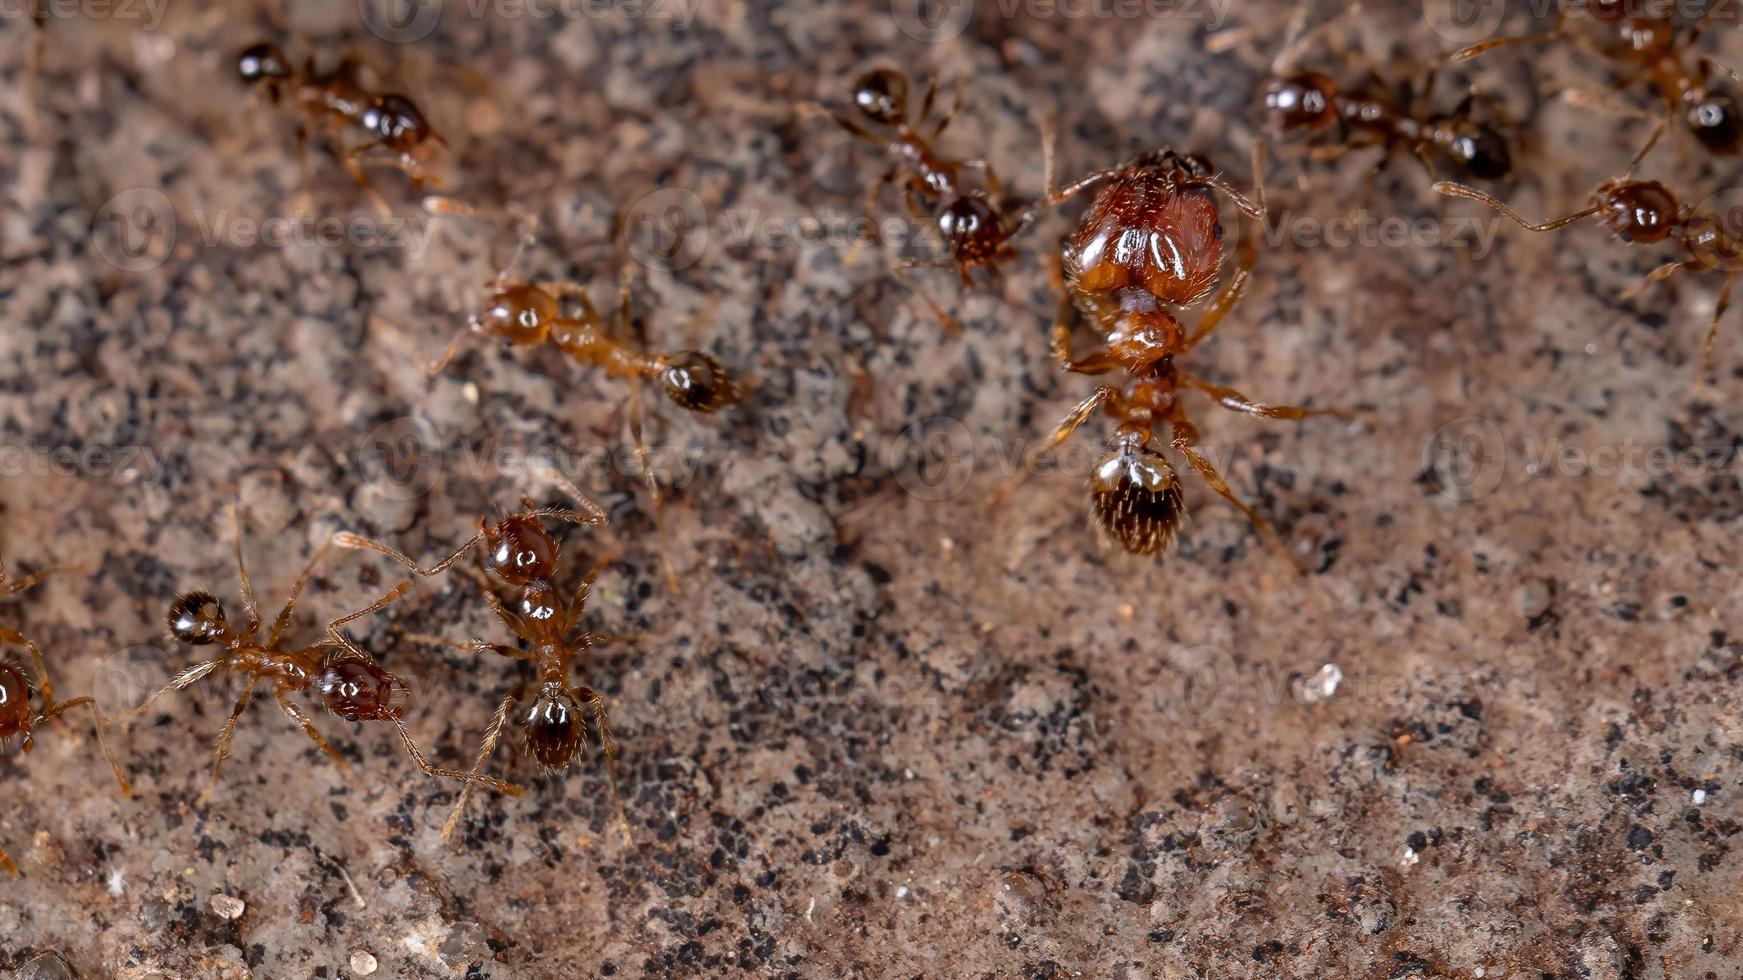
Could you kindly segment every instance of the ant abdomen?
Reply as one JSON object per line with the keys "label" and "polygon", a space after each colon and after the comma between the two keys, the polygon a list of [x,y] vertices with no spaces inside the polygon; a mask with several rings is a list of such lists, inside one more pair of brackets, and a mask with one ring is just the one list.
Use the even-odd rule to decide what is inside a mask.
{"label": "ant abdomen", "polygon": [[737,401],[739,392],[731,376],[717,360],[706,354],[692,350],[685,350],[666,356],[666,363],[659,376],[660,383],[668,398],[677,405],[691,411],[706,413],[717,411]]}
{"label": "ant abdomen", "polygon": [[1704,97],[1688,108],[1685,118],[1690,129],[1707,149],[1715,154],[1730,155],[1743,150],[1743,112],[1734,98],[1721,93],[1707,93]]}
{"label": "ant abdomen", "polygon": [[227,618],[221,602],[209,593],[201,591],[181,593],[173,599],[165,620],[171,633],[177,640],[193,646],[208,645],[221,641],[228,632]]}
{"label": "ant abdomen", "polygon": [[908,83],[905,75],[890,69],[876,69],[861,77],[856,84],[853,99],[855,105],[864,116],[874,122],[886,125],[896,125],[903,122],[907,114]]}
{"label": "ant abdomen", "polygon": [[252,84],[268,80],[283,80],[291,77],[292,69],[287,58],[278,46],[269,42],[260,42],[245,49],[239,54],[237,64],[238,76],[246,83]]}
{"label": "ant abdomen", "polygon": [[404,717],[410,690],[399,678],[378,665],[343,652],[326,663],[318,682],[318,687],[324,703],[330,712],[349,721],[395,720]]}
{"label": "ant abdomen", "polygon": [[1445,146],[1445,156],[1465,177],[1488,181],[1498,180],[1510,174],[1512,164],[1511,153],[1506,138],[1494,128],[1482,123],[1455,124],[1454,134]]}
{"label": "ant abdomen", "polygon": [[567,769],[578,753],[585,739],[585,724],[579,703],[573,696],[556,684],[547,684],[524,717],[527,749],[540,766],[548,770]]}
{"label": "ant abdomen", "polygon": [[1132,554],[1154,555],[1166,549],[1185,520],[1185,505],[1177,474],[1165,458],[1124,435],[1116,435],[1107,454],[1093,468],[1090,479],[1092,512],[1099,526]]}
{"label": "ant abdomen", "polygon": [[1334,101],[1336,93],[1335,84],[1327,75],[1309,71],[1272,79],[1266,86],[1263,93],[1264,106],[1271,117],[1273,127],[1284,132],[1314,131],[1324,128],[1336,119],[1337,113]]}
{"label": "ant abdomen", "polygon": [[1680,210],[1677,196],[1663,184],[1656,181],[1621,180],[1605,182],[1593,197],[1603,225],[1624,242],[1650,244],[1661,242],[1670,237],[1680,224]]}

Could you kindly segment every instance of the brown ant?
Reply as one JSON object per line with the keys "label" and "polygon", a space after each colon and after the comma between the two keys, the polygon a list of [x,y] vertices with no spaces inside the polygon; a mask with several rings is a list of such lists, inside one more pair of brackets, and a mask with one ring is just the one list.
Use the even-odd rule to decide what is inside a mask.
{"label": "brown ant", "polygon": [[[610,767],[609,778],[619,820],[628,831],[617,783],[617,745],[609,729],[605,695],[569,681],[576,659],[590,647],[621,638],[592,633],[575,634],[594,581],[611,559],[603,558],[581,578],[577,592],[567,602],[554,579],[561,556],[559,546],[542,522],[547,517],[591,528],[607,523],[606,513],[560,475],[557,479],[583,509],[538,506],[530,497],[521,497],[524,510],[492,522],[480,517],[477,532],[446,558],[427,569],[386,543],[343,532],[334,539],[341,547],[376,550],[421,577],[441,574],[477,548],[483,596],[497,617],[526,649],[474,639],[461,647],[476,653],[491,652],[535,665],[536,689],[521,683],[502,699],[485,733],[473,774],[481,773],[516,705],[531,700],[518,715],[527,751],[548,774],[567,770],[587,740],[586,717],[591,713],[598,743]],[[463,790],[442,833],[450,839],[460,821],[472,787]],[[516,592],[508,604],[496,593],[491,576]]]}
{"label": "brown ant", "polygon": [[1683,60],[1683,52],[1692,47],[1714,5],[1708,7],[1687,33],[1680,32],[1667,5],[1644,3],[1640,0],[1585,0],[1581,4],[1564,3],[1553,26],[1544,34],[1493,39],[1454,52],[1447,60],[1460,63],[1499,47],[1550,42],[1565,36],[1569,14],[1578,5],[1610,32],[1608,42],[1598,44],[1600,55],[1646,76],[1666,103],[1668,118],[1675,120],[1680,112],[1685,127],[1713,154],[1731,155],[1743,150],[1743,110],[1734,97],[1711,89],[1712,72],[1715,68],[1737,81],[1739,76],[1703,55],[1698,69],[1692,71]]}
{"label": "brown ant", "polygon": [[511,795],[519,795],[521,789],[480,775],[433,767],[411,736],[403,720],[409,693],[405,684],[342,634],[339,627],[384,608],[407,593],[412,582],[403,582],[369,606],[334,621],[326,627],[327,638],[313,646],[290,649],[280,644],[301,592],[333,541],[324,542],[303,568],[264,642],[258,638],[262,621],[243,556],[241,520],[233,505],[230,514],[241,593],[249,618],[240,631],[233,627],[220,600],[206,591],[191,591],[176,596],[165,617],[172,637],[191,646],[220,646],[222,652],[184,671],[128,715],[130,719],[146,712],[159,698],[188,687],[212,674],[228,672],[246,675],[248,682],[221,729],[209,781],[199,800],[202,805],[210,800],[238,722],[262,682],[269,683],[281,710],[348,775],[351,768],[341,753],[322,735],[292,695],[314,691],[329,712],[349,721],[391,721],[416,765],[430,776],[466,780],[469,786],[477,782]]}
{"label": "brown ant", "polygon": [[[890,160],[887,170],[868,188],[863,207],[876,237],[878,201],[886,186],[899,183],[910,216],[919,223],[933,223],[949,253],[947,258],[934,261],[904,260],[897,269],[956,266],[964,289],[973,287],[972,270],[981,266],[996,278],[1001,264],[1017,255],[1011,242],[1032,224],[1037,210],[1030,207],[1015,218],[1000,211],[994,199],[1004,196],[1003,186],[990,162],[980,158],[957,160],[940,155],[934,145],[962,108],[960,85],[952,109],[933,122],[937,93],[936,77],[928,79],[917,113],[910,115],[908,76],[891,69],[873,69],[855,82],[853,101],[859,119],[807,104],[807,110],[822,112],[853,136],[884,148]],[[930,296],[902,277],[953,331],[958,325]],[[984,187],[970,188],[964,181],[966,171],[978,171]]]}
{"label": "brown ant", "polygon": [[1732,288],[1743,265],[1743,240],[1728,231],[1719,216],[1695,213],[1693,209],[1680,203],[1677,195],[1662,182],[1633,180],[1633,173],[1665,131],[1667,123],[1661,122],[1621,177],[1601,182],[1590,194],[1588,207],[1563,217],[1535,224],[1526,220],[1492,196],[1474,188],[1451,182],[1437,182],[1432,189],[1445,195],[1473,200],[1491,207],[1530,232],[1552,232],[1594,214],[1609,232],[1626,244],[1655,244],[1674,240],[1683,257],[1660,266],[1627,295],[1632,296],[1685,267],[1728,269],[1704,343],[1701,372],[1710,373],[1719,323],[1729,304]]}
{"label": "brown ant", "polygon": [[[34,748],[34,730],[75,708],[89,706],[93,714],[98,742],[117,779],[123,796],[131,796],[131,786],[123,768],[109,747],[104,731],[104,719],[93,698],[84,696],[56,702],[44,654],[30,638],[15,630],[0,626],[0,642],[23,647],[30,654],[35,681],[19,666],[0,657],[0,752],[5,751],[14,737],[21,738],[21,751],[28,752]],[[3,560],[0,560],[0,595],[9,598],[22,594],[52,574],[52,568],[15,581],[8,581]],[[16,876],[20,871],[4,850],[0,848],[0,869]],[[40,703],[40,708],[33,705],[33,694]]]}
{"label": "brown ant", "polygon": [[[1234,494],[1212,463],[1195,448],[1200,438],[1180,396],[1182,388],[1198,389],[1229,409],[1264,418],[1298,419],[1317,414],[1347,415],[1344,411],[1258,404],[1232,388],[1210,383],[1176,366],[1175,358],[1199,345],[1226,317],[1246,291],[1257,258],[1252,235],[1242,236],[1237,273],[1212,297],[1197,327],[1189,333],[1173,312],[1199,303],[1217,286],[1222,258],[1222,228],[1215,192],[1221,192],[1253,223],[1265,220],[1262,146],[1256,143],[1253,156],[1257,202],[1242,195],[1202,157],[1162,149],[1141,153],[1118,167],[1094,172],[1046,196],[1050,207],[1096,185],[1103,185],[1062,251],[1064,290],[1053,330],[1053,356],[1069,372],[1098,375],[1122,370],[1129,378],[1122,387],[1103,385],[1074,408],[1052,433],[1043,452],[1060,446],[1098,410],[1120,423],[1090,475],[1092,513],[1101,528],[1131,553],[1158,554],[1166,548],[1185,519],[1185,505],[1176,472],[1152,440],[1158,425],[1170,427],[1172,448],[1277,547],[1283,546],[1268,521]],[[1084,357],[1073,356],[1072,308],[1100,332],[1104,347]],[[1047,139],[1047,186],[1053,188],[1052,139]]]}
{"label": "brown ant", "polygon": [[[277,44],[262,41],[245,48],[237,58],[237,74],[244,83],[257,87],[276,106],[288,95],[290,108],[303,118],[295,133],[299,157],[311,127],[324,133],[337,156],[359,186],[375,195],[363,169],[365,165],[390,166],[407,174],[415,188],[440,185],[441,181],[425,171],[436,144],[446,145],[446,140],[433,128],[417,105],[404,94],[371,92],[363,81],[363,63],[348,52],[332,72],[319,73],[311,55],[299,70]],[[376,196],[376,204],[385,211],[386,203]]]}
{"label": "brown ant", "polygon": [[[430,368],[430,374],[440,374],[469,337],[494,338],[511,347],[552,346],[579,363],[600,368],[610,377],[658,384],[670,402],[693,413],[710,414],[736,403],[741,396],[735,380],[717,359],[700,351],[688,349],[648,354],[617,338],[631,323],[629,278],[623,279],[615,317],[604,316],[594,305],[585,286],[569,281],[528,282],[509,277],[504,267],[486,285],[491,294],[481,309],[469,315],[466,324]],[[662,498],[642,435],[641,402],[633,393],[630,400],[630,424],[637,453],[658,523]],[[448,198],[429,197],[424,206],[433,213],[484,216],[489,212]],[[670,589],[678,591],[676,577],[668,562],[665,572]],[[510,215],[526,229],[537,222],[528,216]],[[565,300],[573,302],[573,309],[565,311]],[[530,231],[519,239],[524,246]]]}

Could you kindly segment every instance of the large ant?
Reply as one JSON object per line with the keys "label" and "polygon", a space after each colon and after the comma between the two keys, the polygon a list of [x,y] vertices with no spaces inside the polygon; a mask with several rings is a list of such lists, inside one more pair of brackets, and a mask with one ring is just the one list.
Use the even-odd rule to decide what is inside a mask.
{"label": "large ant", "polygon": [[[1253,157],[1257,202],[1242,195],[1201,157],[1163,149],[1139,154],[1118,167],[1095,172],[1046,196],[1049,207],[1101,183],[1092,205],[1063,246],[1064,295],[1053,328],[1053,356],[1069,372],[1097,375],[1123,370],[1129,377],[1123,388],[1105,384],[1076,406],[1052,433],[1043,452],[1062,444],[1098,410],[1120,423],[1090,475],[1092,513],[1101,528],[1131,553],[1157,554],[1166,548],[1186,517],[1178,475],[1152,439],[1159,424],[1171,429],[1170,446],[1278,548],[1282,543],[1266,519],[1235,495],[1211,462],[1195,448],[1200,437],[1179,396],[1183,387],[1201,390],[1226,408],[1265,418],[1297,419],[1316,414],[1346,414],[1339,411],[1259,404],[1232,388],[1205,381],[1176,366],[1174,359],[1204,341],[1245,294],[1257,258],[1252,235],[1242,236],[1237,272],[1210,301],[1196,329],[1189,333],[1170,309],[1194,306],[1217,286],[1222,256],[1222,227],[1214,191],[1225,195],[1254,223],[1264,220],[1263,154],[1256,143]],[[1085,357],[1074,357],[1072,338],[1073,307],[1102,335],[1103,347]],[[1053,188],[1052,139],[1047,139],[1047,186]]]}
{"label": "large ant", "polygon": [[[14,736],[21,738],[21,751],[28,752],[34,748],[34,730],[77,707],[90,706],[93,715],[98,742],[117,779],[123,796],[131,796],[131,786],[123,768],[109,747],[104,731],[102,714],[92,697],[84,696],[56,702],[44,654],[30,638],[15,630],[0,626],[0,642],[23,647],[29,653],[34,671],[34,681],[18,666],[0,657],[0,751],[6,750]],[[9,598],[22,594],[51,574],[53,570],[45,570],[15,581],[8,581],[3,560],[0,560],[0,595]],[[20,871],[4,850],[0,848],[0,869],[16,876]],[[33,706],[33,694],[40,703],[40,707]]]}
{"label": "large ant", "polygon": [[[566,281],[529,282],[511,278],[504,267],[486,284],[491,294],[482,309],[469,315],[466,324],[429,369],[431,374],[440,373],[470,337],[493,338],[515,347],[552,346],[575,361],[600,368],[614,378],[656,382],[672,404],[692,412],[710,414],[736,403],[741,395],[733,376],[712,355],[689,349],[652,354],[631,347],[618,337],[630,326],[629,278],[622,281],[615,317],[607,317],[595,307],[585,286]],[[630,403],[631,433],[658,522],[661,495],[642,435],[640,399],[632,395]],[[429,197],[424,204],[431,212],[482,216],[482,210],[449,198]],[[668,564],[666,571],[669,586],[677,592],[676,576]],[[521,215],[522,228],[535,222]],[[565,312],[564,301],[571,300],[574,308]],[[522,246],[531,232],[521,236]]]}
{"label": "large ant", "polygon": [[[885,187],[898,183],[911,218],[936,226],[949,256],[935,261],[905,260],[898,268],[957,267],[964,288],[973,287],[972,270],[980,266],[996,277],[1002,263],[1016,256],[1011,242],[1033,222],[1037,209],[1029,208],[1014,219],[1000,211],[994,197],[1003,197],[1003,186],[991,164],[982,158],[952,159],[938,153],[934,145],[962,108],[960,86],[952,109],[932,122],[937,96],[937,78],[928,79],[917,113],[910,116],[908,77],[892,69],[875,69],[857,79],[852,97],[858,120],[829,109],[820,110],[851,135],[884,148],[890,159],[889,167],[868,189],[863,207],[875,234],[878,223],[878,200]],[[957,324],[929,295],[910,284],[952,330]],[[978,172],[984,187],[969,187],[963,179],[967,171]]]}
{"label": "large ant", "polygon": [[[278,45],[263,41],[245,48],[238,56],[237,73],[243,82],[257,87],[276,105],[288,94],[291,108],[303,117],[295,133],[299,156],[311,126],[324,132],[338,158],[361,188],[374,193],[363,169],[366,164],[397,168],[409,176],[415,188],[440,185],[440,180],[425,172],[434,144],[447,144],[412,100],[403,94],[371,92],[362,81],[362,63],[348,52],[332,72],[318,73],[311,55],[300,69],[293,65]],[[377,197],[377,205],[385,210],[385,203]]]}
{"label": "large ant", "polygon": [[[532,699],[518,714],[527,751],[546,773],[567,770],[585,743],[587,714],[594,720],[597,741],[612,771],[608,774],[619,820],[628,831],[617,783],[617,745],[609,729],[605,696],[589,687],[571,684],[569,678],[577,658],[589,648],[618,638],[592,633],[575,635],[594,581],[611,559],[603,558],[581,578],[576,594],[567,601],[554,580],[560,558],[559,546],[541,521],[548,517],[591,528],[606,524],[606,513],[565,479],[557,478],[582,509],[537,506],[531,498],[522,496],[523,511],[491,522],[480,517],[477,532],[447,557],[427,569],[390,545],[350,533],[337,534],[335,542],[343,547],[377,551],[422,577],[439,575],[477,548],[483,596],[497,617],[526,649],[474,639],[462,647],[473,652],[491,652],[535,665],[536,689],[522,683],[503,697],[486,731],[473,773],[479,773],[493,751],[515,705]],[[458,826],[472,787],[464,788],[442,832],[450,839]],[[507,605],[496,592],[490,576],[516,591]]]}
{"label": "large ant", "polygon": [[[1682,53],[1697,40],[1705,18],[1717,4],[1708,7],[1686,34],[1679,31],[1670,8],[1675,5],[1644,3],[1640,0],[1585,0],[1579,5],[1610,31],[1609,41],[1599,45],[1601,55],[1647,76],[1665,102],[1670,120],[1680,114],[1687,129],[1712,153],[1730,156],[1743,148],[1743,110],[1732,96],[1711,90],[1711,72],[1715,68],[1738,81],[1738,75],[1703,55],[1698,69],[1692,70],[1683,62]],[[1449,61],[1462,62],[1499,47],[1549,42],[1566,36],[1568,17],[1575,4],[1564,3],[1553,26],[1543,34],[1493,39],[1466,47],[1449,56]]]}
{"label": "large ant", "polygon": [[1720,321],[1729,304],[1732,288],[1743,265],[1743,240],[1730,232],[1719,216],[1695,213],[1691,207],[1681,204],[1676,194],[1662,182],[1633,180],[1633,173],[1666,130],[1662,121],[1621,177],[1601,182],[1590,194],[1588,207],[1563,217],[1533,224],[1492,196],[1474,188],[1451,182],[1437,182],[1432,188],[1445,195],[1478,201],[1492,208],[1529,231],[1551,232],[1595,214],[1609,232],[1627,244],[1657,244],[1668,240],[1676,242],[1683,257],[1655,268],[1630,296],[1686,267],[1710,268],[1721,267],[1728,269],[1703,346],[1702,373],[1709,374]]}
{"label": "large ant", "polygon": [[441,769],[432,766],[402,721],[409,694],[405,684],[342,634],[341,626],[385,608],[408,592],[412,582],[405,581],[370,605],[328,624],[327,638],[310,647],[286,648],[280,643],[301,592],[333,541],[324,542],[303,568],[264,642],[258,638],[262,621],[243,556],[241,520],[233,505],[230,514],[241,593],[249,618],[240,631],[233,627],[220,600],[206,591],[191,591],[175,596],[165,617],[172,637],[191,646],[220,646],[222,652],[184,671],[128,715],[130,719],[146,712],[159,698],[188,687],[212,674],[230,672],[247,676],[246,686],[221,729],[209,781],[198,802],[203,805],[210,800],[240,717],[251,704],[257,686],[268,682],[281,709],[313,742],[335,760],[342,772],[349,774],[349,762],[322,734],[292,695],[313,690],[330,713],[350,721],[391,721],[418,768],[431,776],[466,780],[469,786],[478,782],[510,795],[519,795],[519,788],[472,773]]}

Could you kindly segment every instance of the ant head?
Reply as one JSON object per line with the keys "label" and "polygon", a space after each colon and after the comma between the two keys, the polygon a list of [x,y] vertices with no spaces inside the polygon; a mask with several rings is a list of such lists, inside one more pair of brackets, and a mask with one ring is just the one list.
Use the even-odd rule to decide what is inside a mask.
{"label": "ant head", "polygon": [[0,741],[21,734],[29,735],[33,716],[30,699],[31,687],[23,671],[8,663],[0,662]]}
{"label": "ant head", "polygon": [[1467,122],[1461,125],[1457,134],[1447,148],[1447,155],[1466,177],[1482,180],[1499,180],[1511,172],[1511,154],[1506,138],[1493,127],[1484,124]]}
{"label": "ant head", "polygon": [[991,258],[1003,243],[1004,233],[999,216],[987,199],[971,194],[957,197],[938,215],[937,224],[944,242],[958,261],[971,263]]}
{"label": "ant head", "polygon": [[373,662],[348,653],[342,653],[327,662],[318,682],[318,687],[325,705],[330,712],[349,721],[395,720],[403,717],[410,691],[399,678]]}
{"label": "ant head", "polygon": [[553,575],[556,570],[558,547],[538,518],[524,515],[514,515],[502,519],[493,526],[486,525],[483,530],[486,545],[485,564],[489,570],[511,585],[524,586]]}
{"label": "ant head", "polygon": [[1293,75],[1271,79],[1263,91],[1263,102],[1272,128],[1279,132],[1294,132],[1319,130],[1332,122],[1336,117],[1333,101],[1335,86],[1330,77],[1314,72],[1302,72]]}
{"label": "ant head", "polygon": [[548,770],[563,770],[573,761],[585,739],[585,723],[580,704],[572,694],[558,684],[551,683],[544,685],[525,717],[527,747],[538,764]]}
{"label": "ant head", "polygon": [[292,73],[290,65],[282,50],[276,45],[269,42],[261,42],[244,49],[238,56],[237,67],[238,75],[243,82],[250,84],[271,80],[281,80],[289,78]]}
{"label": "ant head", "polygon": [[862,76],[855,84],[854,104],[863,115],[874,122],[886,125],[896,125],[906,121],[907,109],[908,82],[904,75],[892,69],[876,69]]}
{"label": "ant head", "polygon": [[167,615],[169,629],[175,638],[190,645],[199,646],[219,642],[229,635],[229,625],[221,602],[209,593],[196,591],[179,594],[172,602]]}
{"label": "ant head", "polygon": [[1600,185],[1594,196],[1599,208],[1599,219],[1610,232],[1626,243],[1652,244],[1664,241],[1676,231],[1680,223],[1680,207],[1675,194],[1662,184],[1654,181],[1613,180]]}
{"label": "ant head", "polygon": [[1707,92],[1703,98],[1688,109],[1685,117],[1689,127],[1708,150],[1716,154],[1725,155],[1733,154],[1743,147],[1743,113],[1735,99],[1726,94]]}
{"label": "ant head", "polygon": [[1163,456],[1146,448],[1140,435],[1120,431],[1110,443],[1110,451],[1093,468],[1090,480],[1092,513],[1101,528],[1131,553],[1153,555],[1165,550],[1184,521],[1185,511],[1183,497],[1176,472]]}
{"label": "ant head", "polygon": [[687,410],[705,413],[714,412],[737,401],[739,392],[732,378],[719,362],[710,356],[697,351],[685,350],[669,355],[659,378],[667,397],[674,403]]}
{"label": "ant head", "polygon": [[433,129],[418,108],[410,99],[398,94],[377,96],[363,113],[362,124],[388,147],[401,151],[409,150],[435,135]]}

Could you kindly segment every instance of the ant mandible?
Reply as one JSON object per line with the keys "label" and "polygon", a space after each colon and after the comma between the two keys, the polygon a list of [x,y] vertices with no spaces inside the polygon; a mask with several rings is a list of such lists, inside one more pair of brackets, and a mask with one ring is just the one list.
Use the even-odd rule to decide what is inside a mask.
{"label": "ant mandible", "polygon": [[[867,190],[863,209],[876,237],[878,201],[885,187],[898,183],[911,218],[935,225],[949,256],[935,261],[905,260],[898,266],[898,274],[951,330],[959,329],[954,319],[924,291],[901,275],[899,270],[924,267],[957,268],[964,289],[973,287],[972,271],[979,266],[996,278],[1002,264],[1017,255],[1011,242],[1032,224],[1038,212],[1032,206],[1016,216],[1001,212],[995,199],[1004,196],[1003,186],[991,164],[983,158],[954,159],[941,155],[934,146],[961,109],[962,99],[959,85],[952,109],[933,122],[938,80],[929,77],[917,113],[910,115],[908,76],[888,68],[869,71],[856,81],[852,100],[859,119],[807,104],[809,111],[820,111],[853,136],[885,149],[890,165]],[[970,187],[963,181],[967,171],[979,172],[983,187]]]}
{"label": "ant mandible", "polygon": [[[19,631],[0,626],[0,643],[22,646],[29,654],[35,681],[20,667],[0,657],[0,752],[4,752],[14,737],[21,738],[21,751],[28,752],[34,748],[34,730],[78,707],[89,706],[93,715],[97,740],[118,782],[123,796],[131,796],[131,786],[123,768],[109,747],[104,731],[102,714],[91,696],[82,696],[57,703],[44,656],[36,643]],[[12,582],[7,576],[4,561],[0,559],[0,596],[10,599],[27,591],[53,573],[51,568]],[[0,849],[0,869],[16,876],[21,872],[4,849]],[[33,694],[41,706],[33,705]]]}
{"label": "ant mandible", "polygon": [[[1058,447],[1099,410],[1119,424],[1090,475],[1092,513],[1101,528],[1131,553],[1154,555],[1164,551],[1185,519],[1185,505],[1176,472],[1153,440],[1157,426],[1168,425],[1171,445],[1214,490],[1240,510],[1273,545],[1285,550],[1270,523],[1234,493],[1212,463],[1195,448],[1200,437],[1180,398],[1182,388],[1198,389],[1229,409],[1264,418],[1298,419],[1317,414],[1347,415],[1344,411],[1258,404],[1236,390],[1198,378],[1175,365],[1175,358],[1199,345],[1226,317],[1246,291],[1257,258],[1252,234],[1242,236],[1237,272],[1208,303],[1197,327],[1189,334],[1172,311],[1195,306],[1217,286],[1222,258],[1222,228],[1215,192],[1223,194],[1253,223],[1265,219],[1262,147],[1254,144],[1255,202],[1242,195],[1201,157],[1163,149],[1140,154],[1116,168],[1097,171],[1045,197],[1051,207],[1091,187],[1104,184],[1062,250],[1064,289],[1053,331],[1053,356],[1068,371],[1096,376],[1122,370],[1129,377],[1123,386],[1102,385],[1075,407],[1053,432],[1043,451]],[[1101,334],[1102,348],[1080,359],[1072,345],[1073,308]],[[1051,137],[1046,144],[1046,186],[1054,187]]]}
{"label": "ant mandible", "polygon": [[446,140],[433,128],[417,105],[404,94],[371,92],[362,81],[362,63],[348,52],[332,72],[318,73],[311,55],[300,69],[294,66],[279,46],[270,42],[259,42],[244,49],[236,59],[239,79],[261,91],[276,106],[288,95],[291,108],[303,118],[295,133],[299,159],[311,126],[324,132],[337,156],[358,185],[375,197],[377,206],[385,212],[386,204],[374,191],[363,169],[365,165],[389,166],[406,173],[415,188],[440,185],[441,180],[425,172],[435,145],[446,145]]}
{"label": "ant mandible", "polygon": [[[569,679],[577,658],[590,647],[620,638],[594,633],[575,635],[594,581],[611,559],[601,559],[584,575],[574,596],[567,601],[554,580],[561,555],[559,546],[542,522],[547,517],[590,528],[607,523],[606,513],[560,475],[552,475],[582,508],[540,507],[529,497],[522,496],[523,511],[495,520],[479,519],[477,532],[446,558],[427,568],[388,544],[343,531],[334,539],[341,547],[378,551],[420,577],[438,576],[477,548],[482,571],[479,575],[484,597],[499,620],[526,648],[474,639],[461,647],[476,653],[489,652],[534,664],[537,680],[530,702],[518,715],[528,753],[548,774],[567,770],[587,740],[586,717],[591,713],[598,743],[610,767],[609,778],[617,816],[627,835],[628,827],[618,786],[617,744],[609,729],[605,696],[592,688],[572,684]],[[473,773],[481,773],[516,705],[527,700],[528,688],[523,683],[504,696],[487,728]],[[467,785],[443,829],[444,839],[451,838],[458,826],[471,791]],[[496,592],[491,576],[516,592],[507,605]]]}
{"label": "ant mandible", "polygon": [[264,642],[257,638],[263,622],[243,557],[241,519],[234,504],[229,511],[241,592],[249,619],[239,631],[233,627],[219,598],[201,590],[176,595],[165,617],[172,637],[191,646],[220,646],[220,653],[184,671],[126,716],[135,719],[162,697],[190,686],[210,675],[227,672],[246,675],[246,684],[220,732],[210,777],[198,804],[209,803],[240,718],[252,702],[257,686],[267,682],[282,711],[320,748],[333,758],[343,774],[350,775],[348,760],[318,731],[309,714],[292,696],[313,689],[329,712],[349,721],[391,721],[414,762],[428,775],[483,784],[509,795],[520,795],[521,789],[477,774],[435,768],[416,744],[403,720],[409,693],[405,684],[342,634],[341,626],[385,608],[408,592],[411,582],[405,581],[370,605],[334,621],[326,627],[327,638],[310,647],[288,648],[280,644],[299,597],[333,540],[325,541],[304,566]]}
{"label": "ant mandible", "polygon": [[1488,51],[1507,46],[1550,42],[1566,36],[1569,15],[1577,5],[1611,32],[1608,43],[1599,44],[1599,55],[1647,76],[1664,101],[1669,119],[1675,120],[1680,112],[1684,126],[1713,154],[1731,155],[1743,150],[1743,111],[1734,97],[1711,89],[1714,68],[1739,82],[1738,75],[1707,56],[1700,57],[1698,69],[1692,70],[1683,61],[1683,53],[1693,46],[1715,4],[1707,7],[1686,34],[1678,30],[1671,4],[1644,3],[1640,0],[1584,0],[1583,4],[1565,3],[1548,32],[1536,35],[1492,39],[1455,51],[1447,60],[1465,62]]}
{"label": "ant mandible", "polygon": [[1692,207],[1681,204],[1677,195],[1662,182],[1633,180],[1633,173],[1667,128],[1662,121],[1621,177],[1601,182],[1590,194],[1588,207],[1563,217],[1533,224],[1492,196],[1474,188],[1451,182],[1437,182],[1432,188],[1445,195],[1473,200],[1492,208],[1529,231],[1552,232],[1594,214],[1609,232],[1626,244],[1655,244],[1674,240],[1683,257],[1658,267],[1627,295],[1632,296],[1684,268],[1726,268],[1728,272],[1705,338],[1701,369],[1704,376],[1711,373],[1713,350],[1720,322],[1728,306],[1733,286],[1743,265],[1743,239],[1729,232],[1720,216],[1695,213]]}

